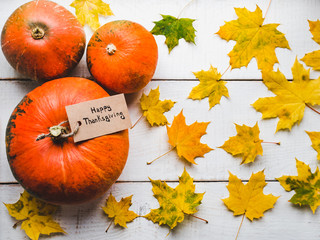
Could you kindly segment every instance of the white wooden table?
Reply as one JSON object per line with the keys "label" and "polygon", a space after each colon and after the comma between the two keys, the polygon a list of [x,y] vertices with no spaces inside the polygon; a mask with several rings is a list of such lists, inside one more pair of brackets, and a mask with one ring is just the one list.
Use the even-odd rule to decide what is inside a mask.
{"label": "white wooden table", "polygon": [[[159,49],[159,57],[157,69],[153,80],[144,90],[126,96],[132,121],[138,119],[141,114],[139,103],[141,94],[159,86],[162,99],[171,99],[177,102],[171,111],[166,114],[169,122],[183,109],[188,125],[196,121],[211,121],[206,134],[201,141],[216,149],[196,160],[199,165],[191,165],[180,159],[175,152],[171,152],[166,156],[149,166],[145,164],[170,149],[165,127],[150,127],[144,118],[130,133],[130,151],[126,167],[118,180],[103,198],[87,204],[76,206],[63,206],[54,216],[68,234],[53,236],[49,239],[164,239],[169,229],[165,226],[160,226],[140,217],[128,224],[128,229],[112,226],[106,235],[105,230],[110,220],[103,214],[101,207],[110,192],[118,199],[133,194],[133,204],[131,208],[141,215],[147,214],[151,208],[158,208],[158,202],[152,195],[152,186],[147,178],[166,180],[171,186],[175,186],[184,166],[196,182],[196,192],[206,192],[196,215],[208,220],[210,224],[188,217],[175,228],[166,239],[234,239],[241,220],[226,208],[221,200],[229,196],[226,186],[228,179],[228,170],[247,182],[252,172],[264,170],[268,184],[263,192],[280,197],[272,210],[267,211],[262,219],[251,222],[246,218],[238,239],[320,239],[320,209],[313,215],[309,208],[300,208],[288,202],[294,192],[286,192],[274,178],[284,175],[296,175],[295,158],[309,164],[314,172],[317,165],[316,153],[311,147],[311,142],[305,131],[320,131],[320,117],[307,108],[303,120],[299,126],[294,126],[291,132],[285,131],[275,133],[277,119],[261,120],[261,114],[255,111],[251,105],[260,97],[273,96],[262,83],[261,74],[257,67],[256,61],[252,60],[248,67],[229,71],[223,77],[227,82],[230,98],[222,98],[221,103],[210,110],[208,100],[196,101],[187,98],[192,88],[198,84],[192,72],[209,69],[210,63],[222,73],[228,66],[229,59],[228,55],[236,42],[228,43],[215,34],[224,23],[237,18],[233,7],[245,7],[251,11],[255,10],[257,4],[265,13],[269,0],[195,0],[183,11],[182,16],[196,19],[194,26],[196,30],[196,46],[180,40],[179,45],[169,55],[164,36],[155,36]],[[281,65],[275,65],[275,69],[279,67],[288,79],[292,79],[291,68],[296,56],[300,59],[307,53],[320,48],[312,39],[307,19],[315,21],[320,17],[320,0],[280,0],[272,2],[265,23],[280,23],[279,30],[284,33],[292,50],[282,49],[275,50]],[[0,202],[11,203],[16,202],[23,190],[13,177],[8,165],[5,150],[5,128],[11,112],[23,96],[38,85],[18,74],[7,62],[1,51],[0,56],[0,140]],[[120,19],[126,19],[138,22],[150,30],[154,26],[153,22],[161,19],[160,13],[176,16],[190,0],[109,0],[114,16],[100,19],[102,24],[109,21]],[[263,144],[264,155],[258,157],[253,164],[240,165],[241,159],[233,157],[218,147],[231,136],[236,134],[234,123],[252,126],[258,121],[261,133],[260,138],[266,141],[281,141],[281,146]],[[0,239],[28,239],[22,230],[11,228],[16,221],[9,216],[4,204],[0,204]],[[0,2],[0,28],[14,10],[25,1],[18,0]],[[90,78],[84,57],[72,75]],[[69,6],[72,0],[54,0],[74,13],[74,9]],[[87,41],[93,32],[86,26]],[[320,73],[311,71],[311,78],[317,78]]]}

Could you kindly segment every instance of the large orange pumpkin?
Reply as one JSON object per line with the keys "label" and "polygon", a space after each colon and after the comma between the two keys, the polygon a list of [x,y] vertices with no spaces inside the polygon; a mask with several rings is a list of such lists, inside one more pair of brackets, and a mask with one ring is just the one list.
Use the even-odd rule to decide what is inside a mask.
{"label": "large orange pumpkin", "polygon": [[35,0],[25,4],[16,9],[6,22],[2,30],[1,41],[2,50],[6,58],[13,68],[22,74],[32,79],[39,80],[48,80],[66,76],[78,63],[83,55],[86,43],[85,34],[81,25],[74,15],[63,7],[53,2],[45,0]]}
{"label": "large orange pumpkin", "polygon": [[130,93],[138,91],[147,85],[153,76],[156,68],[158,57],[158,50],[156,42],[152,34],[139,24],[125,20],[120,20],[107,23],[101,27],[94,33],[89,42],[87,48],[87,62],[88,68],[93,77],[103,86],[116,92],[123,93]]}
{"label": "large orange pumpkin", "polygon": [[6,132],[6,147],[8,160],[13,174],[20,184],[31,194],[46,201],[56,204],[71,204],[84,202],[102,195],[114,183],[121,173],[125,165],[128,153],[129,143],[127,130],[116,133],[95,138],[78,143],[74,143],[73,138],[49,137],[36,141],[39,135],[43,133],[48,133],[50,127],[59,125],[67,119],[65,106],[85,101],[109,96],[99,85],[90,80],[70,77],[50,81],[28,93],[14,110],[9,120]]}

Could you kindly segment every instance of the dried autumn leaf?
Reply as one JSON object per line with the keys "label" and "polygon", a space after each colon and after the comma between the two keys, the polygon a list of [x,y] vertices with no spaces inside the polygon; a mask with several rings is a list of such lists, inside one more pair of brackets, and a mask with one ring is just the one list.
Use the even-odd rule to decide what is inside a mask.
{"label": "dried autumn leaf", "polygon": [[152,89],[149,94],[150,95],[146,95],[143,93],[141,98],[140,99],[140,104],[142,111],[143,109],[143,114],[147,119],[151,126],[158,125],[163,125],[167,124],[167,119],[163,114],[163,113],[169,111],[172,107],[176,103],[170,100],[159,100],[160,95],[159,88],[158,86],[156,89]]}
{"label": "dried autumn leaf", "polygon": [[84,25],[87,23],[94,31],[100,27],[99,16],[99,14],[104,16],[108,16],[113,15],[113,13],[110,8],[109,4],[107,4],[101,0],[75,0],[69,5],[74,8],[75,8],[75,12],[78,19],[81,24]]}
{"label": "dried autumn leaf", "polygon": [[25,191],[21,195],[19,200],[13,204],[4,204],[7,208],[10,215],[20,222],[22,222],[21,227],[31,240],[38,240],[40,234],[45,235],[49,235],[52,233],[65,233],[58,223],[53,220],[51,215],[56,211],[57,207],[51,204],[42,201],[30,195]]}
{"label": "dried autumn leaf", "polygon": [[263,171],[261,171],[251,175],[248,183],[245,186],[238,177],[234,175],[229,172],[229,182],[227,186],[230,194],[229,198],[222,199],[222,200],[229,210],[233,211],[235,216],[245,214],[246,217],[252,221],[254,218],[258,219],[262,217],[264,212],[273,207],[279,197],[276,197],[271,194],[265,195],[263,192],[264,187],[267,185]]}
{"label": "dried autumn leaf", "polygon": [[318,156],[317,154],[317,159],[320,160],[320,132],[310,132],[306,131],[306,132],[309,136],[311,141],[312,141],[312,147],[313,147],[316,152],[317,150]]}
{"label": "dried autumn leaf", "polygon": [[196,207],[200,205],[203,197],[204,193],[195,193],[195,186],[192,179],[185,169],[179,179],[179,185],[174,189],[168,186],[166,182],[162,182],[159,180],[153,180],[149,178],[153,186],[152,190],[154,194],[154,197],[158,200],[160,207],[157,209],[152,209],[149,214],[144,217],[160,225],[165,224],[169,226],[171,230],[179,223],[181,223],[184,219],[184,215],[187,214],[191,215],[197,212]]}
{"label": "dried autumn leaf", "polygon": [[289,201],[300,206],[302,205],[304,206],[309,205],[314,215],[316,209],[320,204],[320,176],[318,166],[314,173],[312,173],[310,167],[306,164],[296,159],[296,165],[298,176],[287,176],[285,175],[277,179],[281,185],[286,191],[290,191],[294,190],[296,192],[293,196]]}
{"label": "dried autumn leaf", "polygon": [[220,100],[222,96],[229,97],[228,90],[225,85],[226,83],[225,81],[221,81],[221,75],[217,70],[217,69],[211,66],[210,65],[210,69],[207,71],[202,70],[194,73],[195,77],[201,82],[195,87],[194,87],[190,93],[189,98],[193,99],[194,100],[199,100],[208,97],[209,101],[210,109],[215,106],[215,105],[220,103]]}
{"label": "dried autumn leaf", "polygon": [[235,124],[237,133],[237,135],[229,138],[220,148],[224,149],[227,152],[233,155],[234,156],[238,155],[242,155],[242,160],[241,164],[246,163],[254,162],[255,159],[257,155],[261,155],[263,154],[263,150],[261,144],[263,141],[259,139],[259,132],[260,134],[259,128],[257,122],[254,127],[250,127],[245,125],[240,126],[240,125]]}
{"label": "dried autumn leaf", "polygon": [[310,105],[320,105],[320,78],[313,80],[309,79],[309,70],[304,69],[303,65],[299,63],[297,58],[292,68],[293,80],[292,82],[287,81],[284,75],[278,70],[277,72],[271,71],[263,71],[262,74],[263,81],[270,91],[271,91],[277,96],[273,97],[260,98],[252,105],[256,110],[262,113],[262,118],[265,119],[278,117],[279,120],[276,131],[283,129],[287,129],[291,130],[292,126],[296,123],[300,123],[304,114],[305,106],[312,108]]}
{"label": "dried autumn leaf", "polygon": [[172,16],[168,15],[161,15],[163,19],[159,21],[155,22],[154,21],[155,25],[151,31],[152,34],[157,35],[164,35],[166,38],[165,44],[168,46],[169,52],[170,53],[172,49],[178,45],[179,43],[179,39],[185,39],[186,42],[193,43],[195,44],[194,37],[195,39],[195,30],[192,24],[195,20],[194,19],[186,18],[176,18]]}
{"label": "dried autumn leaf", "polygon": [[117,225],[117,224],[121,226],[122,227],[127,228],[127,227],[126,223],[129,222],[133,221],[138,215],[134,212],[129,210],[129,208],[132,204],[131,199],[132,201],[132,195],[128,197],[124,198],[122,198],[118,203],[115,198],[111,193],[106,202],[106,206],[102,208],[109,218],[113,218],[114,224]]}
{"label": "dried autumn leaf", "polygon": [[179,157],[183,157],[190,163],[196,164],[194,160],[195,157],[203,157],[204,154],[209,152],[213,149],[206,144],[201,143],[200,139],[206,132],[207,125],[211,122],[195,122],[191,125],[186,125],[185,118],[182,111],[178,114],[180,115],[175,116],[170,128],[168,125],[167,127],[167,132],[169,139],[169,143],[175,148],[177,152]]}
{"label": "dried autumn leaf", "polygon": [[256,58],[259,70],[272,70],[274,64],[279,62],[274,51],[277,47],[290,49],[287,41],[283,33],[280,32],[276,29],[280,24],[267,24],[263,25],[264,20],[261,9],[257,6],[255,11],[251,12],[244,8],[234,8],[239,19],[226,22],[224,26],[221,26],[217,34],[223,39],[228,41],[233,40],[237,42],[233,49],[229,54],[231,68],[238,68],[248,65],[252,58]]}
{"label": "dried autumn leaf", "polygon": [[[314,70],[320,70],[320,50],[319,50],[308,53],[301,59],[307,66],[314,68],[312,69]],[[310,29],[311,34],[312,32],[313,37],[312,39],[319,44],[320,44],[320,22],[319,20],[315,21],[312,21],[308,20]]]}

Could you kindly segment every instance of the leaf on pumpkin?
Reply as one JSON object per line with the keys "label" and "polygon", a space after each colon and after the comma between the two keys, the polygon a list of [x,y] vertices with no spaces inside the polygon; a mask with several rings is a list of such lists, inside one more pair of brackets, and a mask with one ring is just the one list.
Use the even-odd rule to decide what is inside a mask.
{"label": "leaf on pumpkin", "polygon": [[107,4],[101,0],[74,0],[71,4],[70,6],[74,8],[75,8],[75,12],[78,19],[81,24],[84,25],[87,23],[94,31],[100,27],[99,16],[99,14],[104,16],[108,16],[113,15],[113,13],[110,8],[109,4]]}
{"label": "leaf on pumpkin", "polygon": [[21,195],[19,200],[13,204],[5,204],[6,207],[10,215],[20,222],[22,222],[21,228],[23,229],[30,239],[35,240],[39,238],[40,234],[45,235],[49,235],[52,233],[65,233],[58,223],[53,220],[51,215],[57,210],[57,206],[44,202],[30,195],[25,191]]}
{"label": "leaf on pumpkin", "polygon": [[217,33],[221,38],[228,41],[233,40],[237,42],[233,49],[229,54],[231,68],[238,68],[248,65],[252,58],[256,58],[259,70],[272,70],[274,64],[279,62],[274,51],[277,47],[290,49],[289,45],[283,33],[279,32],[277,28],[280,24],[267,24],[263,25],[264,20],[261,9],[257,6],[255,11],[251,12],[244,8],[234,8],[239,19],[226,22],[223,26],[222,25]]}
{"label": "leaf on pumpkin", "polygon": [[290,130],[295,123],[300,123],[304,114],[305,106],[320,104],[320,78],[313,80],[309,79],[309,70],[304,69],[303,65],[299,63],[297,58],[292,68],[293,80],[292,82],[287,81],[284,75],[278,70],[277,72],[271,71],[263,71],[262,73],[263,83],[277,96],[273,97],[260,98],[252,105],[256,110],[262,113],[262,118],[265,119],[278,117],[279,120],[276,131],[284,129],[288,129]]}
{"label": "leaf on pumpkin", "polygon": [[318,156],[317,154],[317,159],[320,160],[320,132],[310,132],[306,131],[306,132],[309,136],[309,137],[312,142],[312,147],[313,147],[316,152],[317,150]]}
{"label": "leaf on pumpkin", "polygon": [[220,100],[222,96],[229,97],[228,89],[227,89],[225,85],[226,83],[225,81],[221,81],[221,75],[217,70],[217,69],[211,66],[210,65],[210,69],[207,71],[202,70],[194,73],[195,77],[201,82],[195,87],[194,87],[190,93],[189,98],[193,99],[194,100],[199,100],[204,98],[207,97],[209,98],[209,103],[210,109],[215,106],[215,105],[220,103]]}
{"label": "leaf on pumpkin", "polygon": [[312,173],[310,167],[306,164],[296,159],[296,165],[298,176],[287,176],[285,175],[279,178],[276,178],[284,189],[287,191],[292,191],[294,189],[295,193],[289,201],[300,206],[304,206],[309,205],[314,215],[316,209],[320,204],[320,175],[318,167],[314,173]]}
{"label": "leaf on pumpkin", "polygon": [[257,155],[261,155],[263,154],[263,150],[261,144],[263,141],[259,139],[259,132],[260,134],[259,128],[257,122],[254,127],[250,127],[245,125],[240,126],[240,125],[235,124],[237,133],[237,135],[229,138],[220,148],[224,149],[227,152],[233,155],[233,156],[242,155],[242,160],[241,164],[245,163],[246,164],[254,161]]}
{"label": "leaf on pumpkin", "polygon": [[200,139],[206,132],[207,127],[210,122],[195,122],[191,125],[186,125],[185,119],[182,110],[179,115],[175,116],[170,128],[167,124],[167,132],[169,139],[169,143],[175,148],[177,152],[179,157],[183,157],[189,162],[195,164],[194,157],[203,157],[204,154],[209,152],[213,149],[206,144],[201,143]]}
{"label": "leaf on pumpkin", "polygon": [[106,206],[102,208],[109,218],[113,218],[114,224],[117,225],[117,224],[121,226],[122,227],[127,228],[127,227],[126,223],[129,222],[133,221],[135,218],[139,216],[134,212],[129,210],[129,208],[132,204],[131,199],[132,201],[132,195],[128,197],[124,198],[122,198],[118,203],[115,198],[111,193],[106,202]]}
{"label": "leaf on pumpkin", "polygon": [[235,175],[234,175],[229,172],[229,182],[227,186],[230,196],[222,200],[229,210],[233,211],[235,216],[245,214],[246,217],[252,221],[254,218],[258,219],[262,217],[264,212],[272,208],[276,202],[279,197],[274,196],[271,194],[265,195],[263,192],[264,187],[267,185],[263,171],[262,171],[252,174],[247,184],[244,185],[240,179]]}
{"label": "leaf on pumpkin", "polygon": [[172,107],[176,103],[170,100],[159,100],[160,95],[159,88],[158,86],[156,89],[152,89],[149,94],[150,95],[146,95],[143,93],[141,98],[140,99],[140,105],[144,115],[151,126],[158,125],[163,125],[167,124],[167,119],[163,114],[163,113],[169,111]]}
{"label": "leaf on pumpkin", "polygon": [[[313,68],[313,70],[320,70],[320,50],[319,50],[309,53],[305,54],[305,55],[301,60],[308,66]],[[312,21],[308,20],[310,29],[311,34],[312,32],[313,37],[312,39],[319,44],[320,44],[320,22],[319,20],[315,21]]]}
{"label": "leaf on pumpkin", "polygon": [[166,182],[162,182],[159,180],[153,180],[149,178],[153,186],[152,190],[154,194],[154,197],[158,200],[160,207],[157,209],[153,209],[146,215],[144,217],[160,225],[165,224],[169,226],[171,230],[179,223],[181,223],[184,219],[184,214],[193,214],[197,212],[196,207],[200,205],[203,197],[204,193],[195,193],[195,185],[193,184],[193,180],[185,169],[179,179],[179,185],[174,189],[168,186]]}
{"label": "leaf on pumpkin", "polygon": [[152,34],[157,35],[164,35],[166,38],[165,44],[166,44],[169,50],[170,54],[171,50],[179,44],[179,39],[185,39],[186,42],[193,43],[195,44],[194,37],[195,39],[195,30],[192,24],[195,20],[194,19],[186,18],[176,18],[172,16],[168,15],[161,15],[163,19],[159,21],[155,22],[154,21],[155,25],[151,31]]}

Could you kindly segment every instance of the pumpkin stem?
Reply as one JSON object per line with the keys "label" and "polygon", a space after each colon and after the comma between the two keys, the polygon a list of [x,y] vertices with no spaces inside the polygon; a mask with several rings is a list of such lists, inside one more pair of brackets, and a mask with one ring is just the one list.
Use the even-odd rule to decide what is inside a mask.
{"label": "pumpkin stem", "polygon": [[68,122],[69,121],[64,121],[55,126],[50,127],[49,129],[49,133],[45,134],[40,134],[36,139],[36,141],[38,141],[47,137],[51,137],[53,141],[59,141],[63,139],[65,139],[74,135],[77,133],[81,124],[82,123],[78,122],[73,132],[69,132],[67,128],[68,127],[61,126],[64,124]]}
{"label": "pumpkin stem", "polygon": [[38,26],[37,26],[33,28],[32,31],[31,36],[34,38],[32,39],[38,40],[43,38],[45,34],[45,33],[44,29]]}
{"label": "pumpkin stem", "polygon": [[106,49],[108,54],[111,55],[113,55],[116,51],[117,50],[115,45],[111,43],[109,44],[108,44]]}

